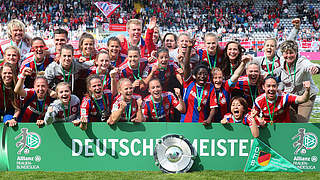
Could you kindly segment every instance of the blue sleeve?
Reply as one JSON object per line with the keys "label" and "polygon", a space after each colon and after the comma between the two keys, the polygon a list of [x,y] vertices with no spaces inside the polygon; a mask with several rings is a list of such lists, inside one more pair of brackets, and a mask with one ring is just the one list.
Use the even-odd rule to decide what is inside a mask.
{"label": "blue sleeve", "polygon": [[13,115],[9,114],[7,114],[3,116],[3,123],[6,123],[6,121],[11,120],[13,117]]}

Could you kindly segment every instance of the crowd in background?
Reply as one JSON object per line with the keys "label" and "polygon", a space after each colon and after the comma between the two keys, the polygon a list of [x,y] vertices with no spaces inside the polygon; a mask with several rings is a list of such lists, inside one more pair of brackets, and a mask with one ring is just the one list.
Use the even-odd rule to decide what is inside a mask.
{"label": "crowd in background", "polygon": [[[46,36],[53,34],[52,29],[58,26],[63,27],[71,31],[75,31],[79,29],[93,29],[100,26],[102,23],[121,24],[125,24],[130,19],[134,18],[141,19],[144,26],[148,23],[151,17],[156,16],[159,20],[159,24],[161,32],[176,32],[191,29],[197,33],[203,34],[206,32],[216,32],[223,37],[228,37],[234,34],[239,34],[244,37],[239,40],[251,39],[252,33],[263,32],[274,32],[275,27],[278,30],[274,36],[285,37],[289,32],[288,28],[279,22],[283,18],[295,18],[289,16],[288,7],[291,3],[300,3],[296,7],[296,15],[300,17],[304,23],[309,23],[314,26],[303,27],[299,33],[298,40],[319,40],[320,36],[319,31],[319,9],[307,4],[308,2],[316,3],[315,0],[302,3],[300,1],[272,1],[258,8],[257,2],[249,0],[237,1],[224,1],[218,0],[212,1],[190,0],[145,0],[135,1],[113,0],[108,2],[120,4],[120,8],[108,19],[103,17],[103,15],[94,4],[95,1],[50,0],[46,1],[42,0],[38,1],[32,0],[18,0],[9,2],[1,1],[0,13],[1,29],[6,29],[5,24],[11,19],[17,18],[23,21],[27,25],[30,32],[40,32]],[[5,32],[0,35],[4,39]],[[134,3],[139,5],[137,9]]]}

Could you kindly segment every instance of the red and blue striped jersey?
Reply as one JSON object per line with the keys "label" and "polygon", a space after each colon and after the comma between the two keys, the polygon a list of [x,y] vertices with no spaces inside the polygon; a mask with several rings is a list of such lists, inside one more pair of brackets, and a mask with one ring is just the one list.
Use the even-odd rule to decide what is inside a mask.
{"label": "red and blue striped jersey", "polygon": [[[158,70],[154,72],[153,78],[158,78],[160,81],[164,91],[167,91],[169,86],[169,81],[171,76],[174,75],[176,76],[178,74],[177,69],[179,68],[176,63],[172,62],[174,61],[169,61],[168,65],[166,69],[162,69],[158,68]],[[143,73],[142,78],[147,78],[150,73],[151,73],[153,65],[154,66],[159,66],[157,62],[151,64],[149,64],[146,68]]]}
{"label": "red and blue striped jersey", "polygon": [[[143,58],[140,58],[140,64],[138,69],[136,70],[134,70],[130,68],[127,60],[126,60],[119,66],[120,74],[120,78],[127,78],[133,82],[136,80],[135,78],[142,77],[143,73],[145,69],[148,65],[148,63],[147,59]],[[137,73],[139,72],[139,74]],[[139,68],[139,71],[138,70]],[[135,74],[135,77],[134,76]]]}
{"label": "red and blue striped jersey", "polygon": [[290,123],[292,122],[290,118],[289,110],[291,104],[295,104],[297,96],[296,95],[284,93],[278,94],[275,102],[272,102],[268,100],[268,104],[267,105],[266,94],[264,93],[257,97],[254,104],[254,108],[258,113],[262,112],[262,116],[266,122],[270,122],[271,120],[270,116],[273,116],[273,121],[276,123]]}
{"label": "red and blue striped jersey", "polygon": [[196,87],[198,90],[198,97],[202,91],[202,87],[196,85],[195,80],[191,77],[186,81],[184,81],[184,95],[183,99],[186,105],[186,113],[182,114],[181,115],[181,122],[199,122],[201,123],[208,118],[211,109],[218,107],[218,106],[215,99],[216,99],[214,89],[214,85],[208,81],[205,85],[203,91],[203,95],[201,101],[200,107],[201,107],[200,111],[198,111],[198,107],[197,92]]}
{"label": "red and blue striped jersey", "polygon": [[[237,82],[233,87],[232,85],[231,92],[232,94],[236,94],[240,96],[243,96],[247,101],[249,109],[250,110],[254,103],[254,101],[256,98],[258,96],[263,93],[265,92],[260,84],[256,85],[250,85],[249,87],[249,84],[248,79],[249,81],[248,75],[244,75],[239,77]],[[256,93],[256,97],[255,95]],[[241,94],[238,94],[239,93]]]}
{"label": "red and blue striped jersey", "polygon": [[[80,108],[80,116],[83,117],[87,117],[89,122],[101,122],[101,114],[99,114],[99,109],[96,107],[99,106],[100,108],[100,110],[105,111],[107,116],[106,118],[109,118],[111,111],[112,98],[112,94],[110,90],[106,89],[104,91],[103,98],[98,99],[96,99],[96,103],[93,98],[89,96],[85,96],[82,100],[82,102]],[[103,99],[104,98],[106,104],[105,105]]]}
{"label": "red and blue striped jersey", "polygon": [[117,60],[115,61],[110,61],[111,64],[115,67],[119,67],[122,63],[126,61],[126,57],[128,57],[124,54],[119,54]]}
{"label": "red and blue striped jersey", "polygon": [[[120,118],[119,122],[131,122],[131,119],[136,117],[138,109],[137,102],[138,99],[142,98],[141,96],[137,94],[133,94],[132,97],[132,102],[128,104],[127,105],[125,110],[122,114]],[[119,110],[120,106],[120,102],[123,101],[123,97],[120,95],[118,95],[114,100],[112,107],[111,113]],[[126,118],[127,114],[130,118],[128,119]],[[131,112],[130,113],[130,109],[131,107]],[[130,105],[131,103],[131,106]]]}
{"label": "red and blue striped jersey", "polygon": [[21,65],[20,72],[21,74],[26,66],[32,69],[32,73],[31,75],[26,77],[25,83],[24,83],[27,88],[31,88],[33,87],[33,83],[36,77],[37,73],[37,72],[44,71],[45,71],[48,65],[52,62],[53,62],[53,58],[47,55],[42,63],[36,63],[35,65],[35,57],[33,53],[32,54],[24,60]]}
{"label": "red and blue striped jersey", "polygon": [[[210,54],[208,58],[208,55],[207,50],[201,49],[200,48],[197,52],[197,53],[199,56],[199,62],[205,61],[204,62],[208,63],[208,65],[210,65],[211,62],[211,67],[209,66],[209,68],[212,69],[214,68],[215,60],[215,56],[211,56]],[[222,62],[223,54],[223,50],[219,48],[217,48],[218,51],[216,53],[217,56],[216,61],[217,61],[215,67],[220,67],[220,65]],[[209,62],[210,59],[210,63]]]}
{"label": "red and blue striped jersey", "polygon": [[89,75],[94,74],[98,74],[100,78],[103,83],[103,89],[111,89],[111,81],[110,72],[108,69],[103,75],[102,73],[98,73],[98,68],[95,66],[93,66],[89,68]]}
{"label": "red and blue striped jersey", "polygon": [[22,98],[21,99],[21,110],[20,114],[18,118],[18,122],[35,122],[38,120],[43,120],[48,107],[52,101],[52,100],[48,94],[47,96],[46,94],[45,99],[41,100],[38,99],[36,93],[34,89],[25,89],[26,93],[26,96]]}
{"label": "red and blue striped jersey", "polygon": [[218,106],[217,110],[214,117],[214,121],[216,122],[220,122],[226,113],[230,112],[230,108],[231,92],[231,86],[233,86],[234,85],[232,81],[229,78],[229,80],[224,82],[221,87],[220,89],[215,89],[215,96],[216,96],[215,100]]}
{"label": "red and blue striped jersey", "polygon": [[[140,64],[138,69],[134,70],[130,68],[127,60],[126,60],[121,64],[119,68],[120,72],[120,78],[127,78],[133,83],[136,79],[142,78],[143,73],[147,66],[148,66],[148,62],[147,59],[143,58],[140,59]],[[134,89],[134,93],[142,95],[145,97],[147,93],[147,92],[144,91],[137,87],[135,88]]]}
{"label": "red and blue striped jersey", "polygon": [[145,98],[144,101],[142,108],[143,114],[146,119],[147,122],[171,122],[171,118],[173,118],[173,114],[174,110],[173,108],[176,108],[179,104],[179,102],[172,92],[162,92],[161,97],[162,95],[162,102],[153,102],[150,95]]}
{"label": "red and blue striped jersey", "polygon": [[[139,43],[138,42],[137,47],[139,47],[141,51],[141,57],[143,58],[148,56],[148,54],[147,50],[148,52],[145,41],[141,36]],[[123,42],[121,42],[120,47],[121,45],[121,49],[120,53],[123,54],[127,55],[128,53],[128,49],[131,45],[127,43],[129,43],[127,37],[126,39],[125,37]]]}

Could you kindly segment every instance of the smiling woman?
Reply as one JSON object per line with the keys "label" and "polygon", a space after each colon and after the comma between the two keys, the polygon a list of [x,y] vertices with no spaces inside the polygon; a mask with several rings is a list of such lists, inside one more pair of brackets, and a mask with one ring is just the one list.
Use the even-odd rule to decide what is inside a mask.
{"label": "smiling woman", "polygon": [[221,68],[224,73],[224,78],[225,76],[227,80],[228,79],[233,75],[235,71],[239,66],[241,62],[241,58],[243,55],[245,51],[245,50],[241,45],[239,42],[233,41],[229,41],[226,46],[224,50],[224,58],[222,61]]}
{"label": "smiling woman", "polygon": [[79,52],[75,53],[74,57],[77,58],[80,63],[87,62],[85,61],[90,61],[96,58],[96,54],[97,54],[95,47],[95,40],[93,35],[85,32],[85,33],[82,34],[79,40]]}
{"label": "smiling woman", "polygon": [[50,63],[53,62],[53,58],[51,58],[48,54],[48,49],[43,39],[39,37],[36,37],[32,39],[31,44],[31,48],[32,54],[26,58],[23,62],[21,66],[20,72],[21,72],[26,68],[30,68],[31,70],[31,74],[26,78],[25,82],[25,86],[28,88],[32,88],[33,84],[34,81],[38,73],[38,72],[45,71],[45,70]]}
{"label": "smiling woman", "polygon": [[34,83],[34,88],[30,89],[24,89],[23,86],[25,78],[30,75],[32,71],[31,68],[25,68],[21,74],[16,86],[14,90],[18,95],[22,97],[21,104],[21,112],[18,118],[18,122],[35,122],[39,126],[43,125],[44,122],[43,119],[48,107],[51,102],[51,99],[48,92],[48,83],[46,79],[43,75],[38,75],[35,80]]}
{"label": "smiling woman", "polygon": [[137,94],[133,94],[133,88],[134,90],[133,84],[130,80],[126,78],[123,78],[119,80],[118,85],[118,90],[119,94],[114,100],[110,117],[107,122],[111,125],[114,124],[119,121],[122,122],[142,122],[143,120],[142,109],[141,111],[142,105],[142,98],[141,96]]}
{"label": "smiling woman", "polygon": [[90,75],[87,79],[87,89],[88,93],[82,100],[80,110],[81,122],[85,124],[88,122],[95,122],[104,121],[106,122],[109,117],[111,112],[112,94],[110,90],[106,89],[104,90],[102,81],[99,76],[100,75],[94,74]]}
{"label": "smiling woman", "polygon": [[302,95],[304,91],[303,84],[304,81],[310,81],[310,99],[306,102],[302,104],[298,105],[293,105],[293,110],[291,114],[292,119],[296,119],[297,122],[308,122],[314,103],[317,94],[319,90],[315,84],[312,79],[312,74],[319,74],[320,66],[309,61],[306,57],[302,56],[298,56],[298,44],[294,41],[289,40],[282,43],[280,47],[283,55],[282,57],[284,60],[283,64],[281,65],[280,78],[281,81],[279,85],[280,89],[287,93],[291,93],[297,95]]}
{"label": "smiling woman", "polygon": [[254,105],[254,109],[258,115],[261,111],[264,121],[272,123],[274,122],[281,123],[291,123],[292,119],[290,116],[290,105],[297,104],[301,104],[306,102],[309,100],[310,90],[310,81],[304,81],[303,83],[304,89],[303,94],[299,96],[289,93],[277,93],[278,88],[278,84],[276,79],[273,75],[268,75],[264,80],[263,88],[265,92],[256,98]]}
{"label": "smiling woman", "polygon": [[13,19],[8,23],[7,28],[9,30],[7,30],[9,38],[9,40],[5,40],[1,42],[0,43],[0,59],[2,59],[4,55],[3,53],[6,48],[10,46],[12,46],[16,47],[20,49],[21,57],[22,57],[28,53],[30,49],[30,46],[28,42],[30,40],[25,34],[25,26],[23,22],[19,20],[15,19]]}
{"label": "smiling woman", "polygon": [[79,113],[80,101],[78,97],[74,95],[71,94],[71,90],[70,85],[66,82],[61,82],[57,85],[56,90],[56,92],[58,97],[59,98],[52,103],[51,103],[45,115],[44,120],[45,124],[48,125],[52,123],[59,122],[72,122],[75,124],[79,123]]}
{"label": "smiling woman", "polygon": [[190,59],[191,49],[193,46],[195,41],[193,40],[188,43],[188,45],[184,63],[184,80],[183,84],[184,90],[184,95],[183,99],[186,105],[186,113],[181,114],[181,122],[198,122],[202,123],[206,125],[210,124],[213,120],[214,116],[216,112],[217,103],[215,99],[214,87],[212,83],[208,82],[210,72],[207,66],[202,64],[197,65],[191,74]]}
{"label": "smiling woman", "polygon": [[17,96],[13,91],[16,81],[17,78],[13,67],[10,63],[5,63],[0,69],[0,85],[1,89],[0,92],[0,117],[3,117],[3,121],[10,126],[15,126],[17,118],[20,112],[17,102],[18,97]]}
{"label": "smiling woman", "polygon": [[180,93],[180,89],[176,88],[174,89],[175,93],[178,98],[178,99],[172,94],[174,93],[162,91],[162,87],[161,83],[159,79],[151,79],[148,84],[150,95],[145,98],[144,101],[143,106],[143,110],[144,118],[146,118],[146,121],[151,122],[172,122],[173,120],[173,108],[176,108],[179,112],[184,113],[185,113],[185,104]]}

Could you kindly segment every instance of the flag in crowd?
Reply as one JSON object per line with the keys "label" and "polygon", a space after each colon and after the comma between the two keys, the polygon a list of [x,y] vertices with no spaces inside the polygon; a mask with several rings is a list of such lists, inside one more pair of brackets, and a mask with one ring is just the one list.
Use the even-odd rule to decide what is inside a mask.
{"label": "flag in crowd", "polygon": [[95,3],[94,3],[101,12],[108,18],[110,17],[115,10],[119,7],[121,6],[118,4],[114,4],[107,2],[97,2]]}

